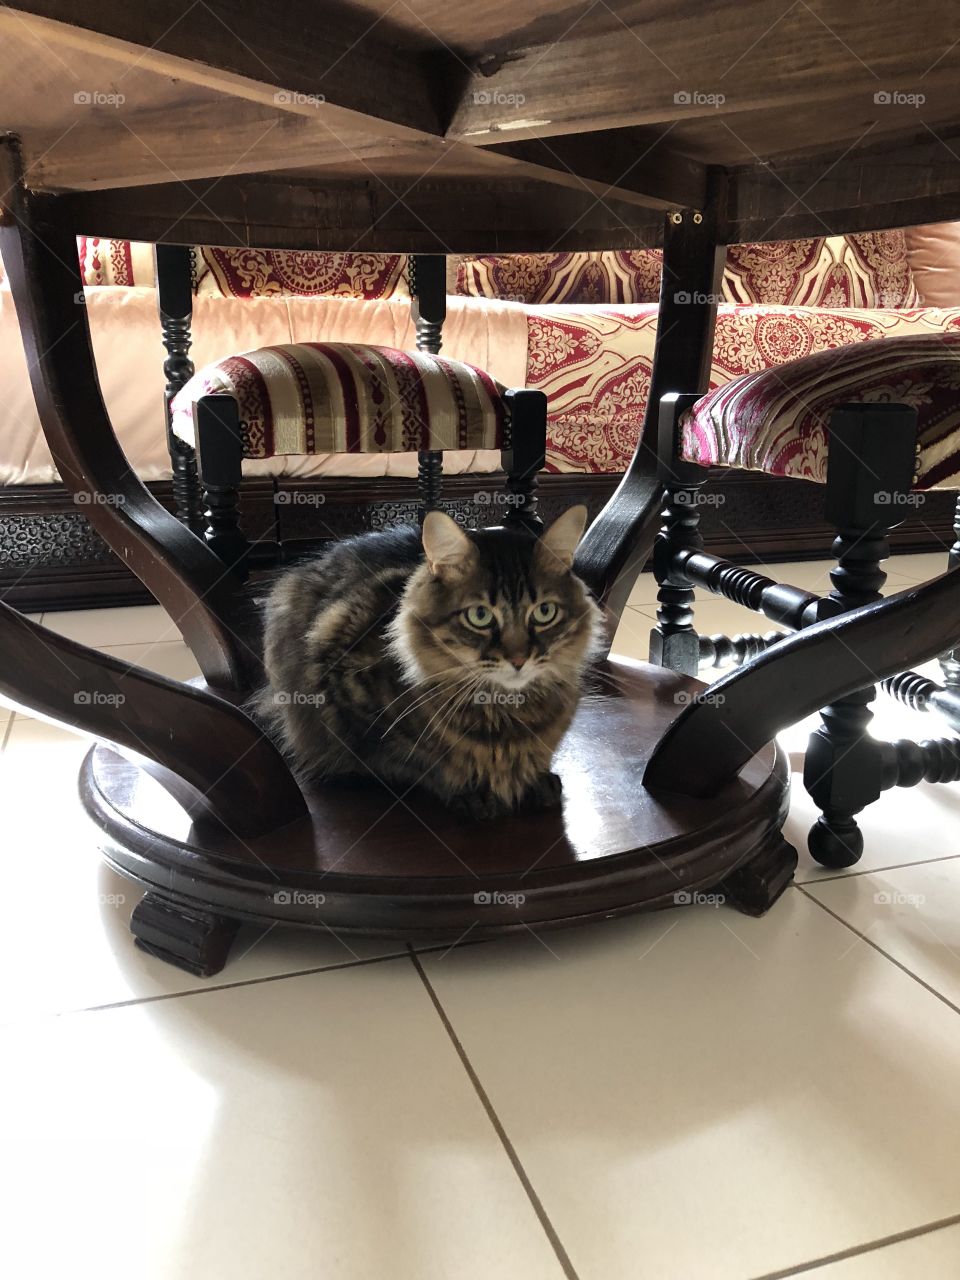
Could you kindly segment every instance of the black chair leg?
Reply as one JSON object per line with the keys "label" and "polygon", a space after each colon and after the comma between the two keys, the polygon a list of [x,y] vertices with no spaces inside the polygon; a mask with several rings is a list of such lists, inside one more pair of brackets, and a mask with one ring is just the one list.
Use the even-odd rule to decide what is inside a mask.
{"label": "black chair leg", "polygon": [[546,396],[538,390],[518,389],[505,392],[510,415],[510,447],[502,451],[502,464],[507,476],[504,497],[508,508],[503,522],[507,526],[521,527],[539,535],[544,525],[538,513],[537,480],[545,464],[547,412]]}
{"label": "black chair leg", "polygon": [[[409,262],[409,277],[412,313],[415,327],[417,350],[438,354],[442,345],[442,328],[446,315],[446,258],[442,255],[411,255]],[[420,451],[418,455],[418,482],[420,498],[419,518],[421,525],[427,512],[440,507],[442,494],[442,451]]]}
{"label": "black chair leg", "polygon": [[240,527],[239,499],[243,445],[238,406],[232,395],[218,394],[201,397],[195,402],[194,412],[206,527],[204,534],[205,540],[227,565],[243,576],[246,572],[249,544]]}
{"label": "black chair leg", "polygon": [[[826,508],[827,519],[839,532],[832,547],[838,563],[831,573],[833,592],[820,603],[818,621],[881,599],[886,575],[880,565],[889,555],[888,531],[902,521],[910,495],[916,457],[916,411],[902,405],[845,405],[835,410],[831,419]],[[822,726],[811,735],[804,763],[804,784],[822,813],[808,836],[810,854],[822,865],[838,869],[855,864],[863,852],[863,836],[854,817],[879,797],[885,786],[885,755],[883,745],[868,735],[876,686],[866,683],[863,689],[822,709]]]}
{"label": "black chair leg", "polygon": [[653,570],[659,586],[658,597],[657,627],[651,632],[649,658],[651,663],[688,675],[697,675],[700,661],[700,639],[693,624],[695,591],[690,579],[673,567],[674,555],[681,550],[702,551],[703,541],[699,528],[700,489],[708,477],[705,470],[680,458],[677,437],[679,418],[699,397],[695,394],[671,393],[661,398],[658,443],[658,466],[665,488],[662,524],[653,548]]}
{"label": "black chair leg", "polygon": [[170,428],[170,401],[194,374],[194,364],[190,358],[193,293],[191,251],[188,247],[175,245],[157,245],[154,250],[162,343],[168,355],[162,366],[166,381],[164,397],[168,452],[171,460],[173,493],[178,518],[196,533],[203,531],[202,501],[195,450],[177,437]]}
{"label": "black chair leg", "polygon": [[[941,657],[940,662],[944,677],[946,688],[960,690],[960,645]],[[954,530],[955,540],[949,555],[949,565],[951,569],[960,568],[960,496],[958,496],[954,518]]]}

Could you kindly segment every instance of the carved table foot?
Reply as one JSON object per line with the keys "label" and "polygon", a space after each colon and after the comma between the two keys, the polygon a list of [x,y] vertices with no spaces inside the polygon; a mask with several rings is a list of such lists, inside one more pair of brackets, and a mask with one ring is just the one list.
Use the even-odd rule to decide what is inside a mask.
{"label": "carved table foot", "polygon": [[137,946],[148,953],[196,976],[209,977],[223,970],[240,923],[195,907],[188,907],[149,891],[132,913],[130,925]]}
{"label": "carved table foot", "polygon": [[750,858],[726,878],[719,887],[727,903],[746,914],[760,917],[773,905],[792,881],[798,862],[797,852],[783,837],[779,830],[775,830]]}

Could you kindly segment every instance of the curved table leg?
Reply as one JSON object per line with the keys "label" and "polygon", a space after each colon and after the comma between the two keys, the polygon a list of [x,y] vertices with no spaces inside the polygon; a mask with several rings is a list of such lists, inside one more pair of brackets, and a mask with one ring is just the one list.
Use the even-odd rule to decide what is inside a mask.
{"label": "curved table leg", "polygon": [[783,640],[710,686],[708,700],[697,701],[685,709],[668,729],[648,762],[643,781],[648,788],[696,796],[710,796],[783,728],[831,703],[940,654],[957,635],[960,612],[960,571],[955,569],[925,584],[817,624]]}
{"label": "curved table leg", "polygon": [[138,755],[140,765],[159,779],[197,822],[213,821],[244,838],[286,826],[307,813],[303,795],[278,751],[243,710],[201,689],[161,677],[64,638],[32,622],[0,602],[0,692],[18,703]]}
{"label": "curved table leg", "polygon": [[85,514],[110,547],[144,583],[181,629],[210,685],[235,690],[247,689],[261,677],[258,647],[247,643],[239,583],[210,549],[158,503],[132,471],[115,436],[100,391],[85,309],[74,230],[57,219],[57,197],[31,195],[22,186],[16,139],[0,139],[0,189],[6,193],[0,219],[0,253],[10,279],[42,427],[63,482],[74,495],[83,497]]}
{"label": "curved table leg", "polygon": [[708,195],[708,206],[702,213],[689,210],[668,214],[665,224],[663,266],[653,367],[643,430],[631,463],[620,485],[588,531],[578,549],[574,568],[617,621],[637,577],[651,553],[660,520],[664,481],[658,466],[659,411],[662,397],[669,392],[705,392],[708,386],[716,311],[725,251],[716,241],[716,222],[723,190],[714,181]]}

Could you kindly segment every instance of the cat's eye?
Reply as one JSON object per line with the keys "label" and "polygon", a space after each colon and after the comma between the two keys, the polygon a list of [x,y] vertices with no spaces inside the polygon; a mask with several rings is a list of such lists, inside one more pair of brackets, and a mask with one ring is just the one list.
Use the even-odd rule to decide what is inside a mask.
{"label": "cat's eye", "polygon": [[494,621],[494,613],[487,605],[472,605],[463,611],[463,617],[471,627],[481,630],[491,627]]}
{"label": "cat's eye", "polygon": [[551,601],[541,601],[531,610],[531,617],[534,624],[538,626],[548,626],[557,620],[560,611],[558,603]]}

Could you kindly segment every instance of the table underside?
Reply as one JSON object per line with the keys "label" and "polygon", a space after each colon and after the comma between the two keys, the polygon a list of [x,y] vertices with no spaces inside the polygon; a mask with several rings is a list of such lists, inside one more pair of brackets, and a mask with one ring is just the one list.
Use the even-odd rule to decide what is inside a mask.
{"label": "table underside", "polygon": [[784,8],[782,0],[598,4],[488,0],[461,7],[436,0],[292,3],[269,22],[251,0],[214,0],[201,6],[41,0],[0,9],[0,124],[20,138],[27,184],[38,192],[69,193],[72,220],[84,233],[162,241],[288,248],[462,252],[628,248],[660,243],[664,210],[716,206],[717,238],[724,243],[844,232],[960,217],[960,49],[957,11],[948,0],[829,0]]}

